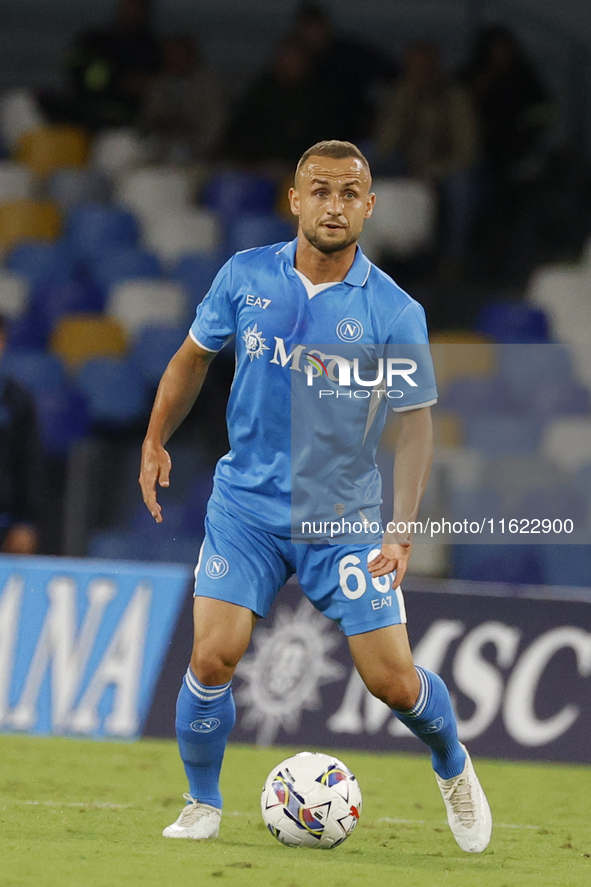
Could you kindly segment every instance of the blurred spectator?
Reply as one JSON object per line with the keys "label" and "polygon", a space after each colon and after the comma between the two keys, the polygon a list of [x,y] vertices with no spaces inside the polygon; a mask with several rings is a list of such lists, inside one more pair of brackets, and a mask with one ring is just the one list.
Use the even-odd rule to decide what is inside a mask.
{"label": "blurred spectator", "polygon": [[157,72],[159,61],[159,46],[150,24],[151,0],[119,0],[111,26],[82,33],[75,41],[69,51],[66,65],[72,92],[72,119],[95,129],[107,126],[123,126],[135,122],[150,76]]}
{"label": "blurred spectator", "polygon": [[165,39],[162,46],[163,64],[161,71],[149,84],[140,118],[140,128],[147,135],[152,137],[157,161],[193,161],[207,158],[220,136],[225,118],[225,105],[219,80],[213,71],[206,66],[194,41],[189,35],[179,34]]}
{"label": "blurred spectator", "polygon": [[37,549],[41,468],[41,447],[33,398],[19,383],[3,374],[1,364],[1,359],[6,343],[6,320],[0,315],[0,539],[0,550],[5,553],[20,554],[32,554]]}
{"label": "blurred spectator", "polygon": [[528,174],[522,165],[534,159],[535,151],[541,147],[541,138],[547,130],[552,117],[552,104],[542,83],[516,39],[507,28],[497,25],[482,30],[476,40],[470,61],[461,73],[462,80],[472,94],[480,128],[483,157],[494,188]]}
{"label": "blurred spectator", "polygon": [[467,92],[446,76],[442,68],[438,48],[430,43],[418,43],[407,48],[403,73],[386,98],[377,122],[373,171],[379,175],[402,175],[419,178],[435,186],[440,197],[442,221],[442,248],[445,258],[452,262],[460,262],[465,258],[473,223],[477,192],[475,165],[477,158],[477,129],[475,116]]}
{"label": "blurred spectator", "polygon": [[334,109],[324,84],[315,78],[308,55],[299,42],[291,38],[280,46],[272,63],[239,101],[230,120],[223,142],[223,153],[228,159],[246,163],[276,163],[290,169],[308,146],[322,139],[334,137],[335,129]]}
{"label": "blurred spectator", "polygon": [[374,123],[376,104],[381,88],[395,78],[398,72],[396,64],[381,50],[356,38],[337,34],[327,13],[320,5],[312,2],[305,2],[298,9],[293,28],[293,36],[304,47],[312,62],[314,76],[323,83],[335,113],[335,130],[322,138],[337,138],[359,142],[369,137]]}

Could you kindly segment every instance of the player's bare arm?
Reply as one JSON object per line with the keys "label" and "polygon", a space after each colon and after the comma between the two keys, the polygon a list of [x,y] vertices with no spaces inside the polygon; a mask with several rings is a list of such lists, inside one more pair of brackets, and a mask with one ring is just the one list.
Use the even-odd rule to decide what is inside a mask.
{"label": "player's bare arm", "polygon": [[405,532],[384,533],[381,552],[368,566],[369,573],[377,577],[396,571],[395,585],[400,585],[408,568],[412,545],[412,538],[408,525],[416,519],[422,497],[428,481],[433,455],[433,427],[430,406],[399,413],[401,425],[395,451],[394,486],[394,503],[392,523]]}
{"label": "player's bare arm", "polygon": [[188,414],[200,391],[204,381],[210,364],[215,354],[200,347],[188,336],[169,363],[160,382],[153,407],[148,428],[142,448],[141,466],[139,479],[144,503],[158,524],[162,521],[162,510],[157,500],[156,485],[168,488],[170,480],[171,460],[165,448],[166,443]]}

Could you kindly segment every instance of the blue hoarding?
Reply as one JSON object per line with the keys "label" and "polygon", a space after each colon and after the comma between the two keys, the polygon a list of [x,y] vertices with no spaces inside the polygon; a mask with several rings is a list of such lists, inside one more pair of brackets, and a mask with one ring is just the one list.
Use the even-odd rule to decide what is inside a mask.
{"label": "blue hoarding", "polygon": [[0,557],[0,730],[133,739],[140,734],[151,703],[152,695],[192,576],[189,567],[52,558]]}

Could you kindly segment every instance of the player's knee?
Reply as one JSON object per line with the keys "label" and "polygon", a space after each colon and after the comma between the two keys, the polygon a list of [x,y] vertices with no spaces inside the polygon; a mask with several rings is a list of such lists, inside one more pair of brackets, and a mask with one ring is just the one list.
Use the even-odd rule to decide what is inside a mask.
{"label": "player's knee", "polygon": [[234,662],[232,657],[228,657],[221,652],[203,647],[199,647],[193,651],[191,659],[191,669],[198,681],[208,686],[218,686],[228,682],[232,678],[237,662]]}
{"label": "player's knee", "polygon": [[369,691],[392,709],[400,711],[407,711],[413,708],[416,703],[419,692],[420,685],[416,677],[416,671],[407,675],[385,676],[378,677],[371,682],[367,684]]}

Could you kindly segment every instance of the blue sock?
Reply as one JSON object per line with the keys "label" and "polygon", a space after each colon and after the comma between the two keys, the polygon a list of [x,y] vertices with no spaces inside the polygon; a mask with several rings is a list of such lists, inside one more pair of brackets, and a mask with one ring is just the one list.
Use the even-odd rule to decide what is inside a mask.
{"label": "blue sock", "polygon": [[444,780],[457,776],[462,772],[465,762],[465,752],[459,744],[456,719],[448,689],[442,679],[437,674],[416,666],[421,685],[418,699],[414,707],[408,711],[394,710],[394,714],[416,736],[429,746],[431,750],[433,770]]}
{"label": "blue sock", "polygon": [[175,723],[180,754],[189,783],[189,792],[193,798],[217,808],[222,808],[222,799],[219,788],[219,776],[228,736],[234,726],[236,713],[230,682],[223,685],[210,687],[200,684],[189,667],[185,676],[178,696]]}

